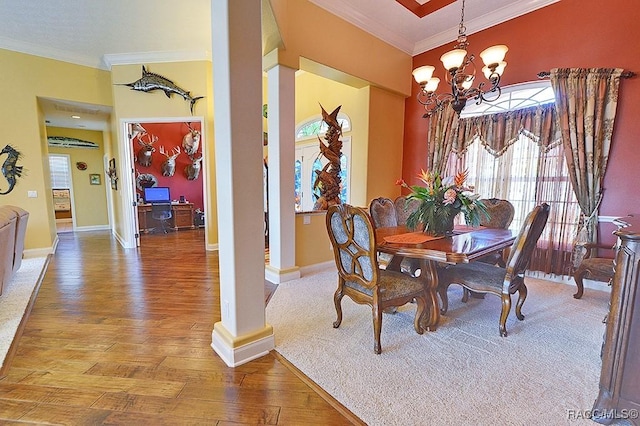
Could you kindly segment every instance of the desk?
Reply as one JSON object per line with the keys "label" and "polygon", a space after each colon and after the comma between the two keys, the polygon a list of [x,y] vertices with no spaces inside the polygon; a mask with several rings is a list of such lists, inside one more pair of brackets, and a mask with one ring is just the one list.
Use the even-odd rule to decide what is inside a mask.
{"label": "desk", "polygon": [[450,264],[467,263],[488,254],[499,251],[511,246],[516,237],[516,232],[509,230],[480,227],[476,228],[466,227],[456,227],[453,236],[439,238],[421,243],[392,243],[385,241],[385,237],[411,232],[404,226],[376,228],[376,245],[377,251],[394,255],[387,268],[400,271],[400,261],[405,257],[419,259],[421,268],[420,277],[423,281],[429,297],[427,301],[429,311],[426,315],[426,323],[422,326],[431,331],[435,330],[440,320],[440,310],[436,292],[438,284],[437,263],[446,263]]}
{"label": "desk", "polygon": [[[193,218],[194,207],[192,203],[172,203],[172,217],[170,223],[171,228],[175,230],[188,228],[189,229],[195,229]],[[139,230],[142,232],[147,233],[154,227],[159,226],[156,220],[151,217],[151,204],[138,204],[137,209]]]}

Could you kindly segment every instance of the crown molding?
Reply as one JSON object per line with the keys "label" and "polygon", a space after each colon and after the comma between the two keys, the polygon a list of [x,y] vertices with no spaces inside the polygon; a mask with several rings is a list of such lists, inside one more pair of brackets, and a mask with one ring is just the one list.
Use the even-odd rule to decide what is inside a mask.
{"label": "crown molding", "polygon": [[[561,0],[535,0],[531,1],[521,1],[493,11],[489,14],[484,15],[469,21],[465,21],[465,25],[467,30],[466,34],[469,35],[476,33],[509,20],[526,14],[559,1]],[[414,56],[456,40],[458,35],[458,29],[457,26],[422,40],[415,44],[412,54]]]}
{"label": "crown molding", "polygon": [[157,52],[145,52],[114,54],[105,54],[102,59],[104,67],[109,71],[115,65],[126,65],[146,63],[182,62],[199,61],[212,61],[211,53],[207,51],[181,51],[165,52],[159,51]]}
{"label": "crown molding", "polygon": [[4,37],[0,37],[0,48],[8,50],[31,55],[75,64],[99,69],[103,68],[100,63],[96,63],[95,58],[88,56],[74,54],[67,51],[38,45],[22,41],[20,41]]}
{"label": "crown molding", "polygon": [[380,23],[371,19],[364,15],[356,9],[346,4],[340,2],[322,3],[322,6],[313,0],[308,0],[313,4],[350,23],[379,39],[408,54],[411,55],[414,48],[413,42],[399,35],[393,31],[380,25]]}

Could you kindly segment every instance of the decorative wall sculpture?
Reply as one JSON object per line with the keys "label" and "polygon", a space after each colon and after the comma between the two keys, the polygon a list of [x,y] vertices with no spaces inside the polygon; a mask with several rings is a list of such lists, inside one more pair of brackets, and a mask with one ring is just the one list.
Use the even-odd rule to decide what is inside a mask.
{"label": "decorative wall sculpture", "polygon": [[23,167],[17,165],[18,160],[21,158],[22,154],[10,145],[7,144],[0,153],[0,157],[6,154],[8,155],[2,164],[1,171],[9,185],[6,191],[0,192],[0,195],[5,195],[11,192],[14,188],[17,182],[17,178],[21,176]]}
{"label": "decorative wall sculpture", "polygon": [[320,150],[320,154],[326,158],[329,162],[320,170],[316,170],[317,177],[314,182],[313,188],[319,190],[321,196],[315,201],[314,210],[326,210],[330,206],[336,204],[340,204],[341,176],[340,178],[341,168],[340,161],[342,145],[341,137],[342,135],[342,128],[337,119],[337,116],[341,106],[338,106],[334,111],[328,114],[321,105],[323,121],[328,125],[328,129],[324,137],[326,144],[319,138]]}
{"label": "decorative wall sculpture", "polygon": [[144,65],[142,67],[142,77],[134,82],[118,85],[124,85],[129,87],[133,90],[145,92],[149,92],[157,90],[162,90],[170,99],[173,94],[176,94],[182,97],[190,103],[190,109],[192,116],[195,104],[198,100],[204,98],[204,96],[192,97],[190,92],[185,90],[178,86],[172,81],[160,75],[147,71]]}

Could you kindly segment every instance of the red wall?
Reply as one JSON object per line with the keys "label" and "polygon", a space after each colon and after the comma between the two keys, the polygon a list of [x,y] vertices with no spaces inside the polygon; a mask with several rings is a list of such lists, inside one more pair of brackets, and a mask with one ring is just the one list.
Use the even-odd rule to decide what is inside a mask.
{"label": "red wall", "polygon": [[[169,187],[172,199],[177,201],[183,194],[187,201],[194,204],[194,208],[204,210],[203,199],[203,182],[204,170],[200,171],[198,178],[194,180],[187,180],[184,168],[192,162],[182,148],[183,136],[189,132],[187,124],[183,122],[173,122],[171,123],[141,123],[145,130],[150,134],[158,137],[158,141],[153,144],[156,150],[152,155],[152,161],[150,167],[144,167],[135,161],[136,176],[140,174],[152,174],[158,181],[158,186],[164,186]],[[176,159],[175,174],[171,177],[162,176],[161,166],[167,157],[159,152],[162,145],[166,153],[170,153],[175,146],[181,146],[181,152]],[[134,138],[132,145],[135,156],[142,146]],[[200,122],[196,122],[191,125],[196,130],[201,131]],[[202,153],[203,142],[201,139],[198,153]],[[138,193],[142,196],[142,192],[136,189]]]}
{"label": "red wall", "polygon": [[[600,214],[606,216],[621,216],[631,213],[640,214],[640,192],[636,186],[640,179],[640,150],[637,143],[640,138],[640,23],[640,3],[636,0],[563,0],[546,7],[475,34],[469,35],[469,52],[477,54],[485,48],[495,44],[505,44],[510,48],[505,59],[508,63],[500,85],[506,85],[537,80],[537,72],[563,67],[582,68],[600,67],[624,69],[638,74],[635,78],[621,80],[613,140],[604,185],[605,190]],[[419,86],[412,82],[412,96],[406,100],[403,163],[403,176],[408,182],[417,183],[412,179],[421,169],[426,167],[428,120],[421,118],[425,110],[415,99]],[[429,64],[437,67],[434,75],[444,80],[444,70],[438,57],[453,47],[454,42],[414,57],[414,67]],[[442,81],[438,91],[444,92]]]}

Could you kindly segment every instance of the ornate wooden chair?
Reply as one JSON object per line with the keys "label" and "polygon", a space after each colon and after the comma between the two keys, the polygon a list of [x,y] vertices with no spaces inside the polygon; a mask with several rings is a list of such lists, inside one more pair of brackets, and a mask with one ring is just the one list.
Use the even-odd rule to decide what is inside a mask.
{"label": "ornate wooden chair", "polygon": [[395,208],[396,212],[396,216],[398,225],[406,225],[407,217],[418,208],[420,204],[420,200],[415,199],[407,200],[406,196],[398,196],[394,201]]}
{"label": "ornate wooden chair", "polygon": [[369,205],[369,212],[376,228],[385,227],[397,226],[398,222],[394,203],[391,199],[383,197],[372,199]]}
{"label": "ornate wooden chair", "polygon": [[448,306],[447,291],[450,284],[458,284],[473,292],[494,294],[502,298],[499,328],[501,336],[507,336],[506,321],[511,309],[511,295],[518,291],[518,299],[515,310],[516,315],[519,320],[524,320],[521,310],[527,295],[527,288],[524,281],[524,276],[534,249],[547,221],[549,213],[549,204],[543,203],[532,210],[528,215],[520,230],[519,234],[511,247],[510,253],[505,268],[481,262],[473,262],[466,264],[453,265],[446,268],[441,268],[438,272],[439,281],[438,290],[442,303],[441,313],[446,313]]}
{"label": "ornate wooden chair", "polygon": [[[486,207],[490,218],[481,215],[480,225],[491,228],[508,229],[515,215],[515,209],[512,203],[507,200],[493,198],[481,200]],[[505,255],[502,251],[485,256],[480,261],[497,265],[501,267],[506,267],[505,259]]]}
{"label": "ornate wooden chair", "polygon": [[589,279],[597,281],[610,282],[614,276],[614,261],[612,253],[612,258],[598,257],[591,257],[592,253],[595,249],[608,250],[610,253],[614,251],[613,247],[600,244],[588,243],[576,243],[573,250],[572,270],[572,274],[577,287],[577,292],[572,296],[577,299],[582,297],[584,290],[584,286],[583,279]]}
{"label": "ornate wooden chair", "polygon": [[372,308],[374,337],[374,353],[381,354],[380,340],[383,310],[398,307],[415,300],[417,307],[414,322],[414,328],[419,335],[424,332],[419,322],[425,313],[428,296],[421,280],[399,272],[380,269],[377,262],[375,234],[371,219],[365,209],[344,204],[329,206],[326,216],[326,226],[333,249],[338,273],[338,286],[334,296],[334,302],[337,315],[337,319],[333,324],[334,329],[340,326],[342,319],[341,301],[344,295],[349,296],[355,303],[368,305]]}

